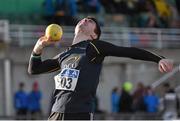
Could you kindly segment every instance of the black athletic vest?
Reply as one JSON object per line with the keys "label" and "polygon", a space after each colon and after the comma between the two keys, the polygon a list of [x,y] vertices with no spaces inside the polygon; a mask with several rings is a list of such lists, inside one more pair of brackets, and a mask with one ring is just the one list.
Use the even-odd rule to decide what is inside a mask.
{"label": "black athletic vest", "polygon": [[[92,61],[92,57],[91,59],[87,54],[87,48],[90,44],[90,41],[84,41],[74,45],[62,53],[59,57],[59,63],[61,67],[61,70],[58,77],[58,84],[55,86],[61,89],[56,89],[54,93],[54,102],[52,110],[52,112],[69,113],[78,113],[93,112],[93,105],[95,97],[97,86],[99,82],[99,78],[100,72],[102,65],[103,57],[98,60],[100,61]],[[77,81],[76,85],[73,83]]]}

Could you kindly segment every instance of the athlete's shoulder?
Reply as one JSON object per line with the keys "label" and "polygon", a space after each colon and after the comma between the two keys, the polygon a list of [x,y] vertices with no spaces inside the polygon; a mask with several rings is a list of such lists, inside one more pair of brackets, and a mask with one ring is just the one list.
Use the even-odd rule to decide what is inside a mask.
{"label": "athlete's shoulder", "polygon": [[53,59],[61,58],[62,57],[67,54],[67,53],[70,49],[70,47],[69,47],[64,50],[60,52],[60,53],[53,57]]}
{"label": "athlete's shoulder", "polygon": [[104,51],[111,50],[111,48],[115,48],[113,47],[115,46],[110,43],[102,40],[94,40],[90,41],[90,44],[92,48],[96,50],[98,54],[105,55],[103,54],[107,52]]}
{"label": "athlete's shoulder", "polygon": [[89,41],[92,43],[93,43],[93,44],[98,46],[98,45],[102,46],[100,45],[107,45],[112,44],[103,40],[91,40],[93,41]]}

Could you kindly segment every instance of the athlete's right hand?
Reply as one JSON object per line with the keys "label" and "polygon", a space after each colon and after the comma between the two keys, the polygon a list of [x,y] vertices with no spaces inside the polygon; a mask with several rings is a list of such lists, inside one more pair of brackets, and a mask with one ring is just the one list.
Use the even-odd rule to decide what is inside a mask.
{"label": "athlete's right hand", "polygon": [[52,39],[45,36],[43,36],[39,38],[33,50],[33,52],[37,54],[41,54],[44,47],[45,47],[54,43],[56,42],[50,40]]}
{"label": "athlete's right hand", "polygon": [[44,47],[55,43],[55,41],[51,41],[51,40],[50,36],[49,38],[45,36],[41,36],[43,37],[40,37],[38,41],[39,45]]}

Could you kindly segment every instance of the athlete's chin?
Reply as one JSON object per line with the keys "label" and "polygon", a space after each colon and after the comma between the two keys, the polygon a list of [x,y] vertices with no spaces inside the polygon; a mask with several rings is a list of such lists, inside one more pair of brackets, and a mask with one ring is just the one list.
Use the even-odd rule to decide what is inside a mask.
{"label": "athlete's chin", "polygon": [[85,32],[86,31],[86,27],[82,25],[83,26],[79,26],[78,29],[80,32]]}
{"label": "athlete's chin", "polygon": [[81,24],[79,27],[82,29],[86,29],[86,25],[85,24]]}
{"label": "athlete's chin", "polygon": [[77,25],[75,29],[75,33],[77,33],[83,30],[83,27],[79,25]]}

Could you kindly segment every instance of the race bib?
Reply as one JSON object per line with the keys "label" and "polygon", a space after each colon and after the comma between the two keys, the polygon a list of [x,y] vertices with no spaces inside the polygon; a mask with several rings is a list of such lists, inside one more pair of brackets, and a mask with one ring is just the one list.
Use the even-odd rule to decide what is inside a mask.
{"label": "race bib", "polygon": [[79,74],[79,70],[76,69],[64,68],[59,74],[54,77],[55,83],[55,88],[59,90],[69,90],[74,91],[78,80]]}

